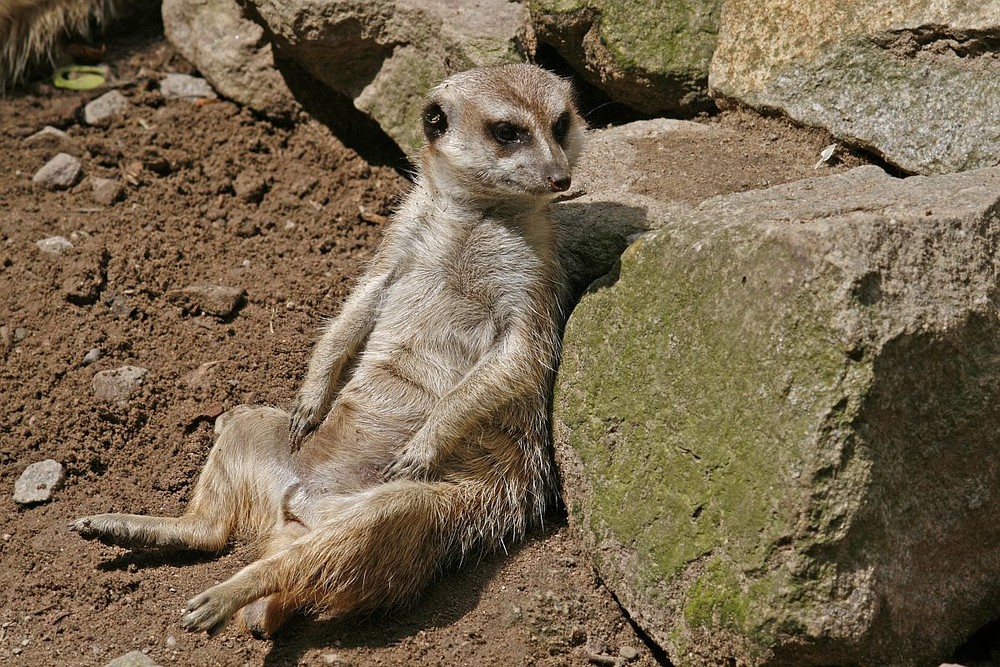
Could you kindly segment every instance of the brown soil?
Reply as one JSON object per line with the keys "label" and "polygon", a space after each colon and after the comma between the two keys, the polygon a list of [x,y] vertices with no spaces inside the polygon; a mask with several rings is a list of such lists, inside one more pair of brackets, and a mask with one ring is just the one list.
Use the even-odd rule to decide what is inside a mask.
{"label": "brown soil", "polygon": [[[213,417],[241,402],[289,405],[322,318],[336,312],[406,182],[393,168],[368,164],[313,120],[278,127],[227,101],[203,105],[162,99],[155,84],[164,71],[189,69],[158,36],[113,46],[110,62],[132,109],[104,129],[81,123],[81,106],[99,93],[72,93],[39,84],[0,100],[0,471],[0,663],[100,665],[131,650],[142,650],[161,665],[310,664],[579,665],[596,653],[616,655],[623,646],[639,649],[633,665],[652,665],[663,659],[646,646],[593,572],[560,513],[553,513],[548,529],[504,557],[489,557],[449,574],[406,612],[365,619],[298,618],[273,641],[253,640],[229,628],[215,638],[184,633],[177,624],[183,602],[244,566],[249,554],[240,544],[223,555],[132,553],[83,541],[66,530],[66,521],[83,514],[117,511],[173,515],[182,510],[212,442]],[[816,173],[811,169],[827,137],[739,112],[711,120],[732,130],[718,145],[668,147],[683,156],[649,163],[678,199],[691,200]],[[169,291],[202,282],[244,288],[247,302],[234,315],[222,319],[184,309],[166,297]],[[12,501],[14,482],[28,464],[50,457],[63,463],[67,481],[49,503],[23,508]],[[149,369],[139,392],[123,405],[99,401],[91,388],[95,373],[129,364]],[[86,178],[71,190],[52,192],[33,186],[31,177],[58,149],[78,155]],[[62,148],[28,147],[24,138],[46,125],[64,128],[73,140]],[[92,177],[121,180],[124,198],[108,206],[94,202]],[[42,253],[35,241],[55,235],[67,237],[75,247],[60,256]],[[96,347],[104,356],[85,366],[84,355]]]}

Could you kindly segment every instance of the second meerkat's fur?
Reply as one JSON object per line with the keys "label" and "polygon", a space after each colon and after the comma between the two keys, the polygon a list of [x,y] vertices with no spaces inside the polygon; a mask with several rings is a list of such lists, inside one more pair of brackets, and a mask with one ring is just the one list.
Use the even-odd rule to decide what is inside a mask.
{"label": "second meerkat's fur", "polygon": [[295,609],[309,606],[344,612],[394,606],[409,601],[443,567],[474,551],[498,548],[540,522],[555,493],[548,418],[549,397],[559,353],[563,280],[547,201],[570,186],[570,171],[581,147],[584,125],[575,108],[569,82],[531,65],[508,65],[459,73],[432,89],[423,116],[426,139],[414,185],[390,225],[371,265],[318,342],[291,414],[272,408],[243,408],[224,428],[210,454],[186,512],[178,518],[109,514],[80,518],[70,526],[82,536],[124,546],[221,549],[234,532],[260,541],[261,559],[188,602],[182,624],[189,630],[216,632],[238,611],[251,632],[270,635]]}
{"label": "second meerkat's fur", "polygon": [[126,3],[122,0],[0,0],[0,91],[12,86],[20,80],[29,68],[48,59],[52,60],[60,41],[71,35],[89,36],[93,25],[102,26],[118,15]]}

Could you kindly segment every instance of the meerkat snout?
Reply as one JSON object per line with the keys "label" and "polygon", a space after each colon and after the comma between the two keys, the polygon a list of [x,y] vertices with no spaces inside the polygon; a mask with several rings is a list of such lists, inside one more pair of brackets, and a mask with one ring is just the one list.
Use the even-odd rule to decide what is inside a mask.
{"label": "meerkat snout", "polygon": [[567,173],[557,173],[547,177],[549,185],[551,191],[556,192],[562,192],[567,190],[571,184],[571,176]]}

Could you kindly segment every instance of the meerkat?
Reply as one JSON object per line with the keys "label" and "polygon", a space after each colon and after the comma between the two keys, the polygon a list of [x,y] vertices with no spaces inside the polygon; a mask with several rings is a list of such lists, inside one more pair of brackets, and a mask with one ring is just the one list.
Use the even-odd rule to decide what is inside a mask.
{"label": "meerkat", "polygon": [[550,394],[559,355],[564,285],[549,208],[551,197],[568,189],[585,130],[569,82],[536,66],[521,64],[471,70],[448,78],[430,91],[423,114],[425,139],[412,188],[387,227],[370,266],[317,343],[291,413],[269,407],[242,407],[225,425],[206,462],[185,513],[179,518],[108,514],[79,518],[69,526],[83,537],[126,547],[175,547],[215,551],[223,548],[232,534],[260,543],[260,559],[187,602],[181,625],[191,631],[217,632],[236,614],[254,635],[269,636],[296,610],[305,607],[343,613],[395,607],[411,600],[441,569],[473,552],[500,549],[540,522],[556,495],[548,418]]}

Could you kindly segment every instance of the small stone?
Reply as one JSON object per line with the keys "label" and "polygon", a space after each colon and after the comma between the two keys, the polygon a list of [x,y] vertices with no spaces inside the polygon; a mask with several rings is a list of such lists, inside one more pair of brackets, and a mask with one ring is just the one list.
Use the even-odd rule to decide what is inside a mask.
{"label": "small stone", "polygon": [[38,170],[32,178],[33,182],[51,190],[60,190],[72,187],[78,180],[82,172],[82,165],[78,159],[66,153],[59,153]]}
{"label": "small stone", "polygon": [[348,667],[351,663],[339,654],[333,653],[327,653],[322,655],[323,664],[338,667]]}
{"label": "small stone", "polygon": [[14,342],[18,343],[25,339],[29,334],[29,330],[24,327],[17,327],[14,329],[13,338]]}
{"label": "small stone", "polygon": [[635,647],[628,645],[623,645],[619,647],[618,656],[626,662],[630,662],[636,660],[640,655],[640,651]]}
{"label": "small stone", "polygon": [[35,243],[39,250],[45,253],[55,255],[59,255],[68,250],[72,249],[74,246],[69,240],[62,236],[54,236],[39,240]]}
{"label": "small stone", "polygon": [[82,361],[82,365],[86,366],[94,363],[100,359],[104,356],[103,351],[99,348],[92,348],[85,354]]}
{"label": "small stone", "polygon": [[165,295],[168,301],[189,312],[209,314],[221,318],[226,318],[232,315],[245,300],[246,293],[242,288],[209,284],[196,284],[181,289],[168,291]]}
{"label": "small stone", "polygon": [[65,479],[65,475],[63,467],[60,463],[52,459],[47,459],[28,466],[15,483],[13,499],[15,503],[26,505],[45,502],[51,499],[52,493],[61,487]]}
{"label": "small stone", "polygon": [[79,152],[80,148],[79,144],[68,134],[64,131],[51,126],[45,126],[43,129],[27,137],[23,141],[24,145],[31,148],[52,150],[59,152],[71,153],[75,154]]}
{"label": "small stone", "polygon": [[112,90],[88,103],[84,109],[84,120],[89,125],[104,125],[109,123],[113,117],[124,114],[131,106],[127,98],[116,90]]}
{"label": "small stone", "polygon": [[114,179],[110,179],[95,177],[91,177],[92,193],[92,199],[97,203],[105,206],[109,206],[120,200],[124,193],[124,189],[120,181]]}
{"label": "small stone", "polygon": [[141,651],[135,650],[121,656],[107,663],[105,667],[157,667],[157,663],[147,655]]}
{"label": "small stone", "polygon": [[141,367],[127,365],[116,369],[101,371],[95,374],[92,383],[93,392],[97,399],[116,403],[120,405],[125,404],[139,389],[148,370]]}
{"label": "small stone", "polygon": [[167,635],[165,642],[167,648],[174,648],[177,644],[177,639],[172,635]]}
{"label": "small stone", "polygon": [[268,188],[267,181],[255,170],[251,169],[242,172],[237,176],[233,184],[235,194],[241,199],[250,203],[259,203],[262,199]]}
{"label": "small stone", "polygon": [[606,654],[608,651],[608,644],[602,639],[594,635],[588,635],[585,645],[586,650],[591,654]]}
{"label": "small stone", "polygon": [[184,74],[170,73],[160,83],[160,90],[164,97],[170,99],[217,99],[217,94],[205,79]]}

